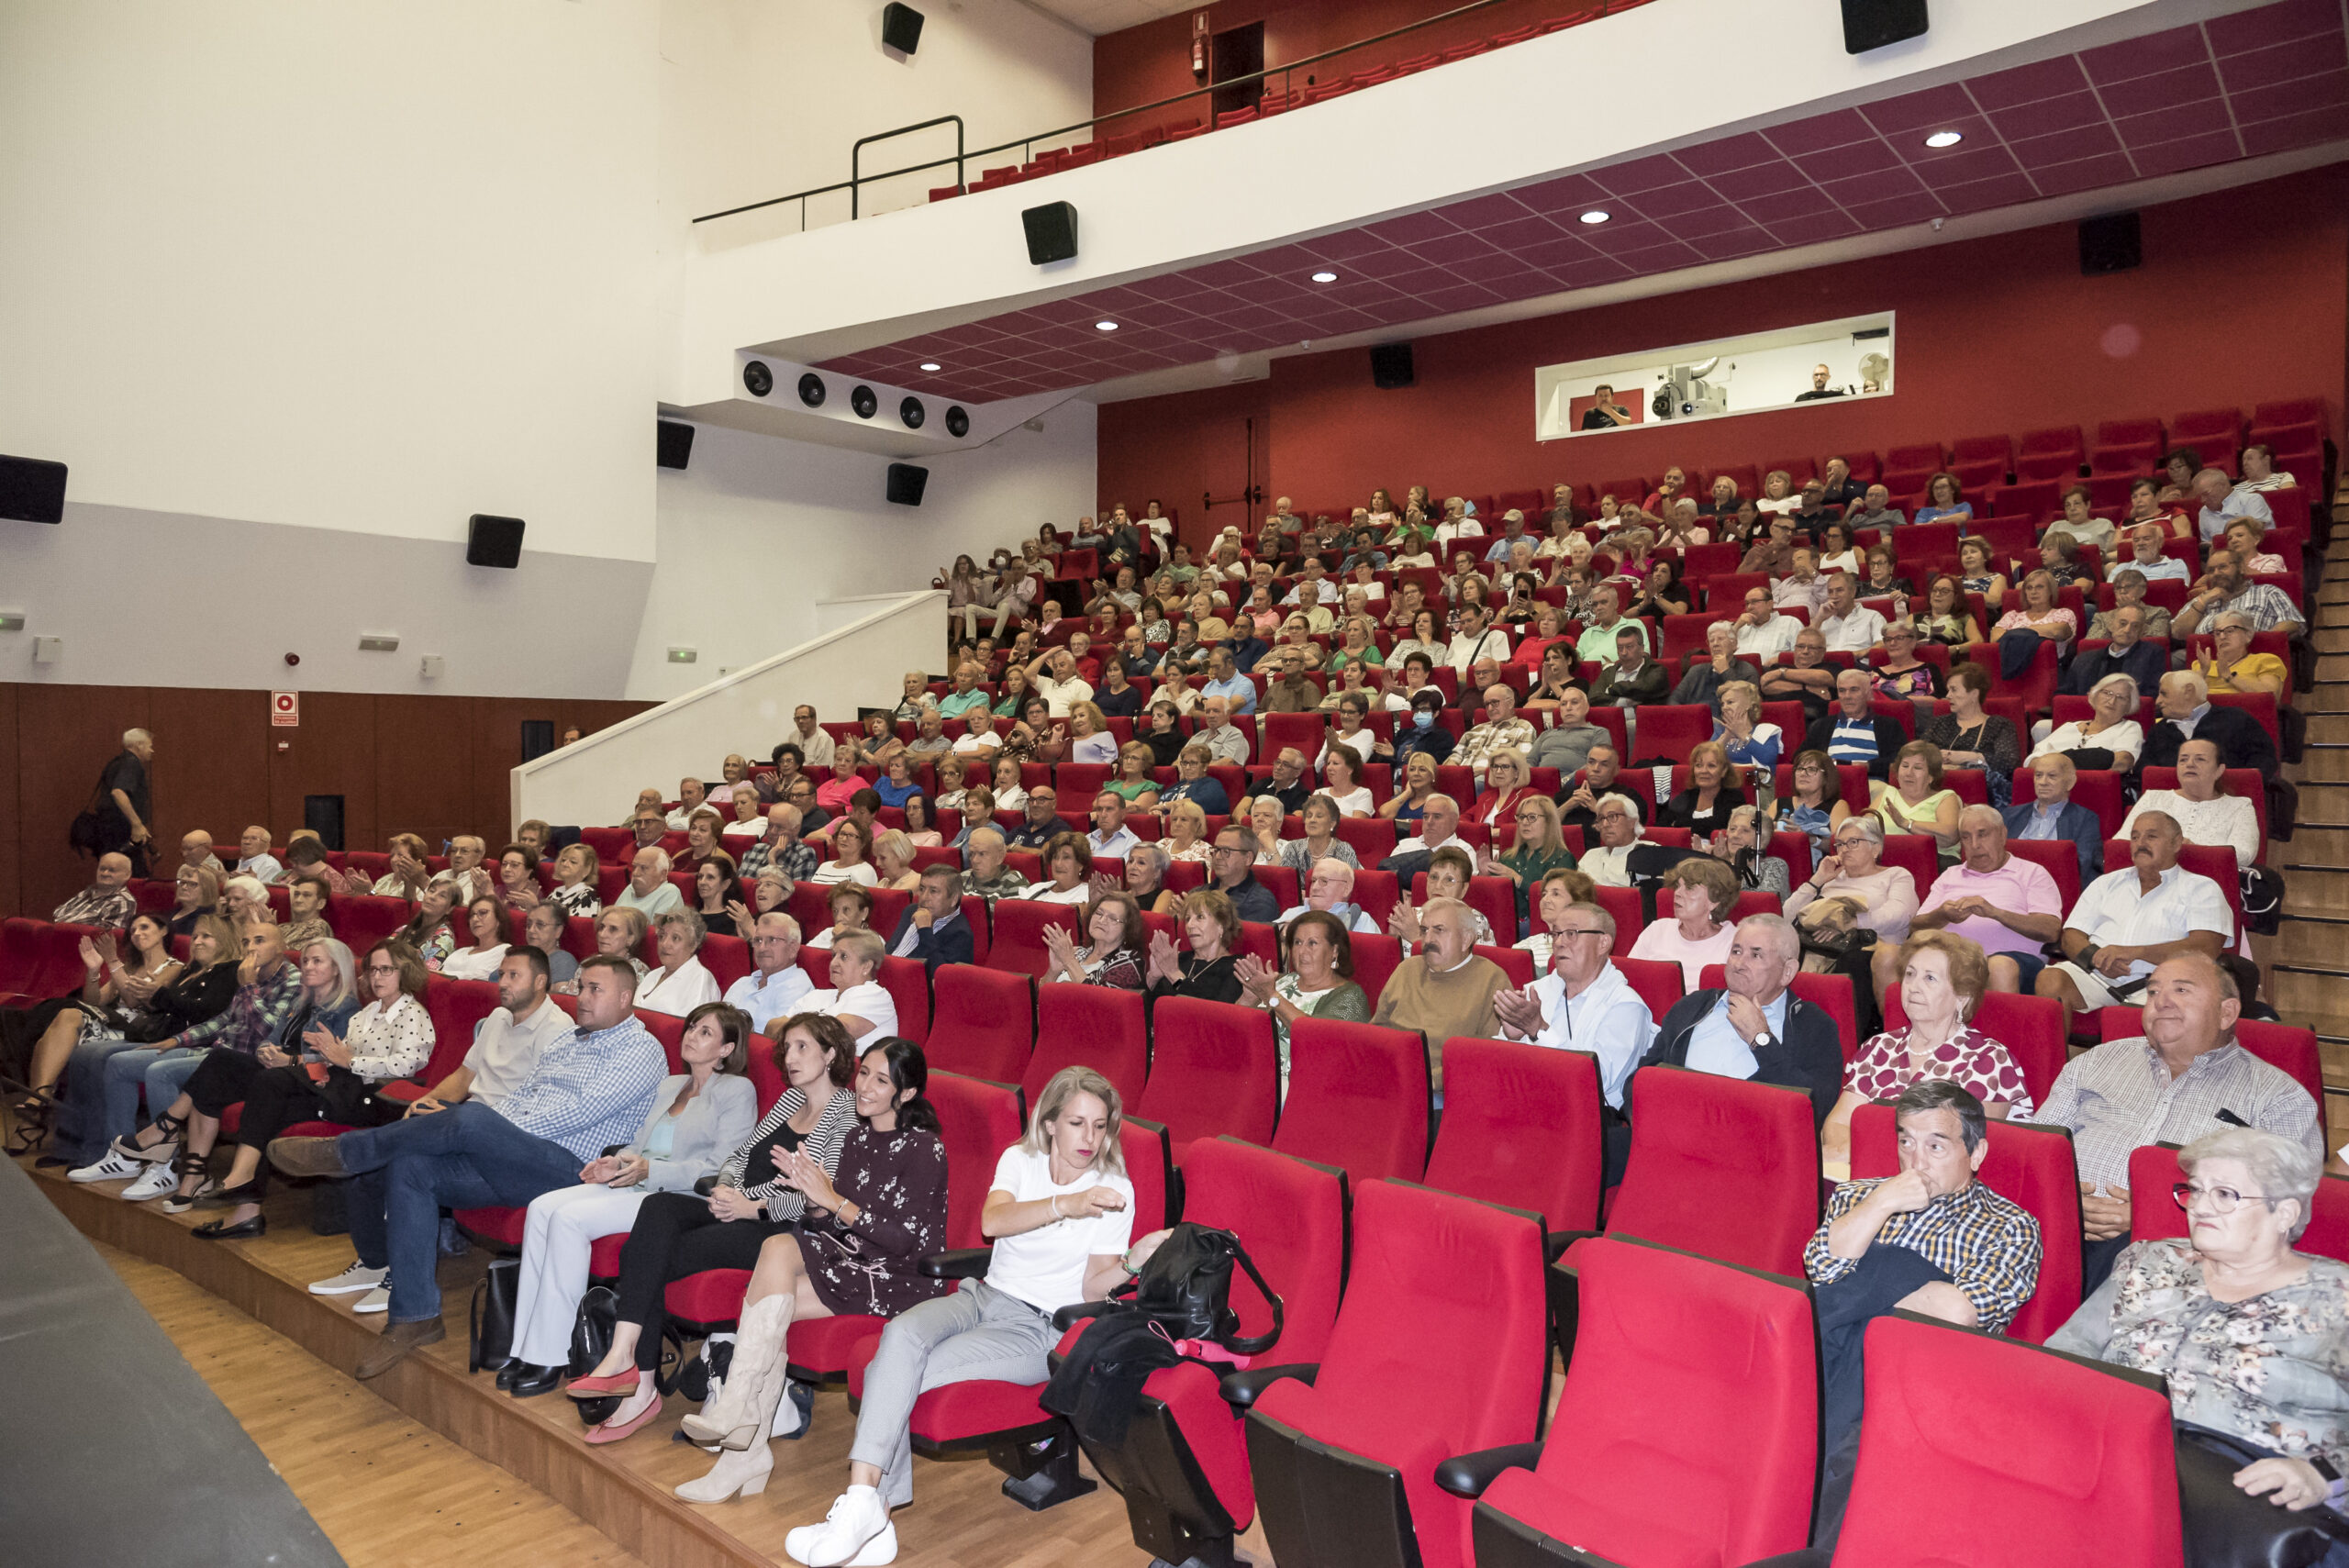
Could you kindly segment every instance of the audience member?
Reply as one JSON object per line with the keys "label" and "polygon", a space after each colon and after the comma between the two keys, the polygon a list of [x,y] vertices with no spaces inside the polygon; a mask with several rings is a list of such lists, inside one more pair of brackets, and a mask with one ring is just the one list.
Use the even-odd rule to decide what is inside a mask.
{"label": "audience member", "polygon": [[136,909],[136,898],[127,885],[134,872],[130,855],[121,851],[107,851],[97,858],[91,885],[59,904],[50,917],[54,924],[91,925],[109,931],[126,927]]}
{"label": "audience member", "polygon": [[2238,612],[2225,611],[2210,618],[2211,649],[2189,662],[2188,668],[2204,679],[2208,692],[2229,695],[2269,695],[2286,702],[2291,676],[2286,661],[2275,654],[2250,649],[2255,630],[2249,617]]}
{"label": "audience member", "polygon": [[2007,820],[1994,808],[1973,805],[1958,816],[1959,861],[1940,873],[1910,922],[1911,942],[1899,950],[1879,945],[1875,955],[1875,985],[1880,998],[1898,981],[1917,932],[1940,931],[1974,942],[1986,955],[1986,987],[2000,992],[2030,994],[2045,962],[2041,951],[2057,939],[2063,920],[2062,896],[2054,877],[2042,864],[2009,853]]}
{"label": "audience member", "polygon": [[922,871],[914,900],[901,917],[888,941],[888,951],[895,956],[919,959],[933,980],[940,963],[972,963],[974,948],[974,933],[960,909],[962,874],[950,864],[934,863]]}
{"label": "audience member", "polygon": [[1500,1028],[1493,999],[1509,987],[1505,971],[1474,951],[1471,909],[1454,898],[1431,898],[1418,911],[1419,951],[1403,961],[1387,978],[1372,1021],[1381,1027],[1417,1030],[1425,1040],[1437,1109],[1442,1106],[1442,1046],[1454,1036],[1494,1038]]}
{"label": "audience member", "polygon": [[[1243,993],[1237,973],[1237,948],[1241,937],[1241,917],[1231,899],[1218,888],[1197,891],[1184,899],[1180,917],[1190,946],[1179,952],[1171,935],[1163,930],[1153,933],[1149,941],[1146,969],[1148,992],[1152,997],[1179,996],[1227,1003],[1239,1003]],[[1225,846],[1219,836],[1217,861],[1225,859]]]}
{"label": "audience member", "polygon": [[[1346,918],[1342,913],[1318,904],[1289,913],[1281,936],[1286,965],[1278,969],[1252,954],[1241,954],[1234,968],[1247,1005],[1265,1010],[1272,1018],[1278,1057],[1278,1094],[1285,1104],[1290,1074],[1290,1029],[1298,1019],[1308,1018],[1344,1023],[1369,1023],[1372,1014],[1365,993],[1353,978],[1354,968]],[[1351,890],[1351,872],[1345,872],[1347,886]],[[1325,862],[1344,872],[1337,862]]]}
{"label": "audience member", "polygon": [[1731,920],[1741,895],[1737,877],[1724,862],[1709,857],[1684,860],[1670,867],[1661,879],[1661,888],[1669,890],[1669,918],[1657,918],[1640,933],[1628,956],[1634,959],[1677,963],[1687,990],[1697,990],[1706,965],[1726,962],[1735,934]]}
{"label": "audience member", "polygon": [[2176,863],[2184,840],[2176,820],[2164,811],[2139,812],[2128,833],[2132,864],[2109,872],[2085,887],[2067,916],[2058,940],[2064,959],[2042,971],[2034,989],[2061,1002],[2067,1033],[2075,1011],[2135,1002],[2159,965],[2171,958],[2197,955],[2216,961],[2233,936],[2233,914],[2221,888],[2207,877],[2185,871]]}
{"label": "audience member", "polygon": [[2143,767],[2176,767],[2181,746],[2191,738],[2216,743],[2225,767],[2254,770],[2266,779],[2277,774],[2278,759],[2275,742],[2265,727],[2247,710],[2210,704],[2203,677],[2192,670],[2175,671],[2162,678],[2156,703],[2160,717],[2147,736],[2139,761]]}
{"label": "audience member", "polygon": [[1804,750],[1826,752],[1835,762],[1865,764],[1872,780],[1887,779],[1894,758],[1907,742],[1907,733],[1895,718],[1873,711],[1874,687],[1868,673],[1855,667],[1838,672],[1832,683],[1837,703],[1833,710],[1811,723],[1805,738]]}
{"label": "audience member", "polygon": [[1706,628],[1707,657],[1690,665],[1672,692],[1667,701],[1680,705],[1701,704],[1720,712],[1720,691],[1728,684],[1741,683],[1758,685],[1762,674],[1755,665],[1738,656],[1738,631],[1731,623],[1716,621]]}
{"label": "audience member", "polygon": [[1886,618],[1877,611],[1858,602],[1857,584],[1850,573],[1838,571],[1829,576],[1824,608],[1813,623],[1824,638],[1827,650],[1862,655],[1884,642],[1887,627]]}
{"label": "audience member", "polygon": [[724,1004],[748,1017],[751,1029],[764,1033],[769,1024],[797,1010],[813,988],[812,981],[796,962],[803,939],[798,923],[787,912],[771,911],[758,915],[749,939],[751,970],[727,988]]}
{"label": "audience member", "polygon": [[[1811,1096],[1815,1122],[1822,1125],[1836,1101],[1842,1075],[1842,1051],[1836,1022],[1824,1011],[1793,995],[1788,987],[1800,964],[1800,938],[1791,922],[1776,915],[1756,915],[1737,923],[1724,967],[1725,989],[1691,991],[1674,1005],[1661,1023],[1640,1065],[1671,1065],[1798,1088]],[[1609,1136],[1610,1156],[1629,1141]],[[1610,1169],[1620,1170],[1620,1161],[1610,1158]]]}

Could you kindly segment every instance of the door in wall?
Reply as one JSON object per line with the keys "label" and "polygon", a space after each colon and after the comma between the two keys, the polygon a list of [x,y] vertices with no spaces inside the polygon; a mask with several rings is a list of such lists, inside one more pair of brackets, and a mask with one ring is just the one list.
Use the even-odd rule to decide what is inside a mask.
{"label": "door in wall", "polygon": [[[1237,78],[1252,78],[1264,70],[1264,23],[1261,20],[1213,35],[1211,52],[1211,80],[1218,84],[1232,82]],[[1212,96],[1213,111],[1217,116],[1254,106],[1263,95],[1264,84],[1260,80],[1244,80],[1228,87],[1219,85]]]}

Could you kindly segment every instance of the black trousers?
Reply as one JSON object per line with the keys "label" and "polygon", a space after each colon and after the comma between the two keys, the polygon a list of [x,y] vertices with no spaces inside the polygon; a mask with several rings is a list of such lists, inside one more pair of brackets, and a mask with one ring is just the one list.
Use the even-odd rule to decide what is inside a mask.
{"label": "black trousers", "polygon": [[2083,1297],[2092,1294],[2106,1281],[2121,1252],[2132,1243],[2132,1236],[2125,1230],[2118,1236],[2101,1240],[2084,1241],[2082,1256]]}
{"label": "black trousers", "polygon": [[664,1292],[669,1283],[710,1269],[753,1270],[766,1239],[789,1228],[759,1219],[723,1221],[711,1213],[707,1199],[693,1194],[662,1193],[650,1195],[639,1209],[622,1251],[616,1318],[640,1326],[635,1358],[640,1370],[658,1371],[666,1320]]}
{"label": "black trousers", "polygon": [[1880,1243],[1871,1246],[1853,1272],[1816,1291],[1816,1307],[1821,1359],[1822,1475],[1813,1547],[1832,1551],[1851,1494],[1864,1409],[1864,1342],[1869,1321],[1892,1312],[1901,1300],[1929,1282],[1951,1283],[1946,1273],[1919,1253],[1898,1245]]}
{"label": "black trousers", "polygon": [[[253,1082],[268,1071],[253,1056],[224,1048],[211,1051],[186,1083],[184,1089],[196,1113],[217,1118],[230,1106],[245,1099]],[[150,1113],[161,1108],[150,1106]]]}

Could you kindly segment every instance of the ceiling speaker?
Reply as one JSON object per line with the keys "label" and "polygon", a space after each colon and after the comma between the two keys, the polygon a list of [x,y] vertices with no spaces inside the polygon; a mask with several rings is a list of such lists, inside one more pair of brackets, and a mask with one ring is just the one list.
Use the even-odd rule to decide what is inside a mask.
{"label": "ceiling speaker", "polygon": [[826,400],[827,387],[820,376],[811,371],[802,374],[797,383],[797,393],[804,405],[811,408],[819,407]]}
{"label": "ceiling speaker", "polygon": [[61,524],[65,495],[68,469],[64,462],[0,455],[0,517],[52,525]]}
{"label": "ceiling speaker", "polygon": [[1078,254],[1076,210],[1071,203],[1061,201],[1022,210],[1021,214],[1030,263],[1043,265],[1073,259]]}
{"label": "ceiling speaker", "polygon": [[882,40],[885,47],[909,57],[917,51],[925,19],[924,15],[909,6],[894,1],[885,6],[882,15]]}
{"label": "ceiling speaker", "polygon": [[926,420],[926,408],[918,397],[908,395],[901,401],[899,415],[902,423],[909,429],[919,429]]}
{"label": "ceiling speaker", "polygon": [[1370,351],[1375,386],[1383,389],[1397,389],[1412,386],[1415,381],[1412,345],[1408,342],[1375,345]]}
{"label": "ceiling speaker", "polygon": [[1856,55],[1925,34],[1928,30],[1927,0],[1842,0],[1846,52]]}
{"label": "ceiling speaker", "polygon": [[870,386],[860,384],[852,390],[850,400],[852,409],[859,418],[872,418],[877,408],[877,396]]}
{"label": "ceiling speaker", "polygon": [[2081,272],[2091,277],[2136,268],[2142,261],[2140,216],[2135,210],[2082,220],[2078,231]]}
{"label": "ceiling speaker", "polygon": [[764,397],[773,390],[774,377],[771,370],[764,362],[753,360],[745,364],[742,374],[745,387],[753,396]]}
{"label": "ceiling speaker", "polygon": [[890,463],[886,472],[886,500],[891,503],[918,507],[921,503],[929,473],[928,468],[903,463]]}
{"label": "ceiling speaker", "polygon": [[466,561],[471,565],[507,569],[517,568],[525,528],[524,520],[518,517],[476,514],[470,517]]}
{"label": "ceiling speaker", "polygon": [[660,467],[683,471],[688,467],[696,429],[692,425],[675,421],[658,420],[657,462]]}
{"label": "ceiling speaker", "polygon": [[960,439],[967,435],[970,428],[970,420],[967,413],[961,406],[950,406],[944,414],[944,424],[947,431],[952,438]]}

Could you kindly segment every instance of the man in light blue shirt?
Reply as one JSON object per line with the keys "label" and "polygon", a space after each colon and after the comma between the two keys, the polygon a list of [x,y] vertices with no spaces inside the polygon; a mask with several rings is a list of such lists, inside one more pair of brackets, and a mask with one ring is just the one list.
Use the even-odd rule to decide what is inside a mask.
{"label": "man in light blue shirt", "polygon": [[[343,1176],[388,1168],[386,1200],[391,1300],[384,1333],[353,1370],[361,1380],[378,1376],[416,1349],[445,1339],[436,1264],[442,1207],[524,1207],[540,1195],[578,1182],[580,1170],[607,1148],[633,1140],[668,1070],[662,1045],[631,1012],[638,975],[628,960],[598,955],[580,965],[576,1030],[547,1045],[528,1075],[495,1108],[470,1099],[438,1111],[331,1138],[281,1138],[268,1151],[273,1165],[293,1176]],[[545,984],[544,954],[524,948],[524,953]]]}
{"label": "man in light blue shirt", "polygon": [[1505,562],[1509,560],[1511,550],[1515,543],[1526,538],[1525,529],[1526,519],[1522,511],[1512,508],[1503,514],[1504,533],[1497,538],[1483,559],[1487,563]]}
{"label": "man in light blue shirt", "polygon": [[2228,525],[2240,518],[2250,517],[2271,528],[2274,523],[2273,510],[2262,494],[2251,490],[2232,488],[2228,477],[2217,468],[2204,468],[2194,477],[2192,489],[2201,505],[2199,516],[2199,533],[2205,543],[2221,538]]}
{"label": "man in light blue shirt", "polygon": [[763,1033],[772,1020],[791,1016],[813,989],[810,978],[796,963],[803,936],[795,918],[783,911],[772,911],[758,917],[751,943],[753,969],[729,987],[723,1001],[751,1017],[752,1030]]}
{"label": "man in light blue shirt", "polygon": [[1233,654],[1228,647],[1219,646],[1209,656],[1209,679],[1199,687],[1202,697],[1219,696],[1227,699],[1230,713],[1235,715],[1254,714],[1256,702],[1256,688],[1252,679],[1238,673]]}

